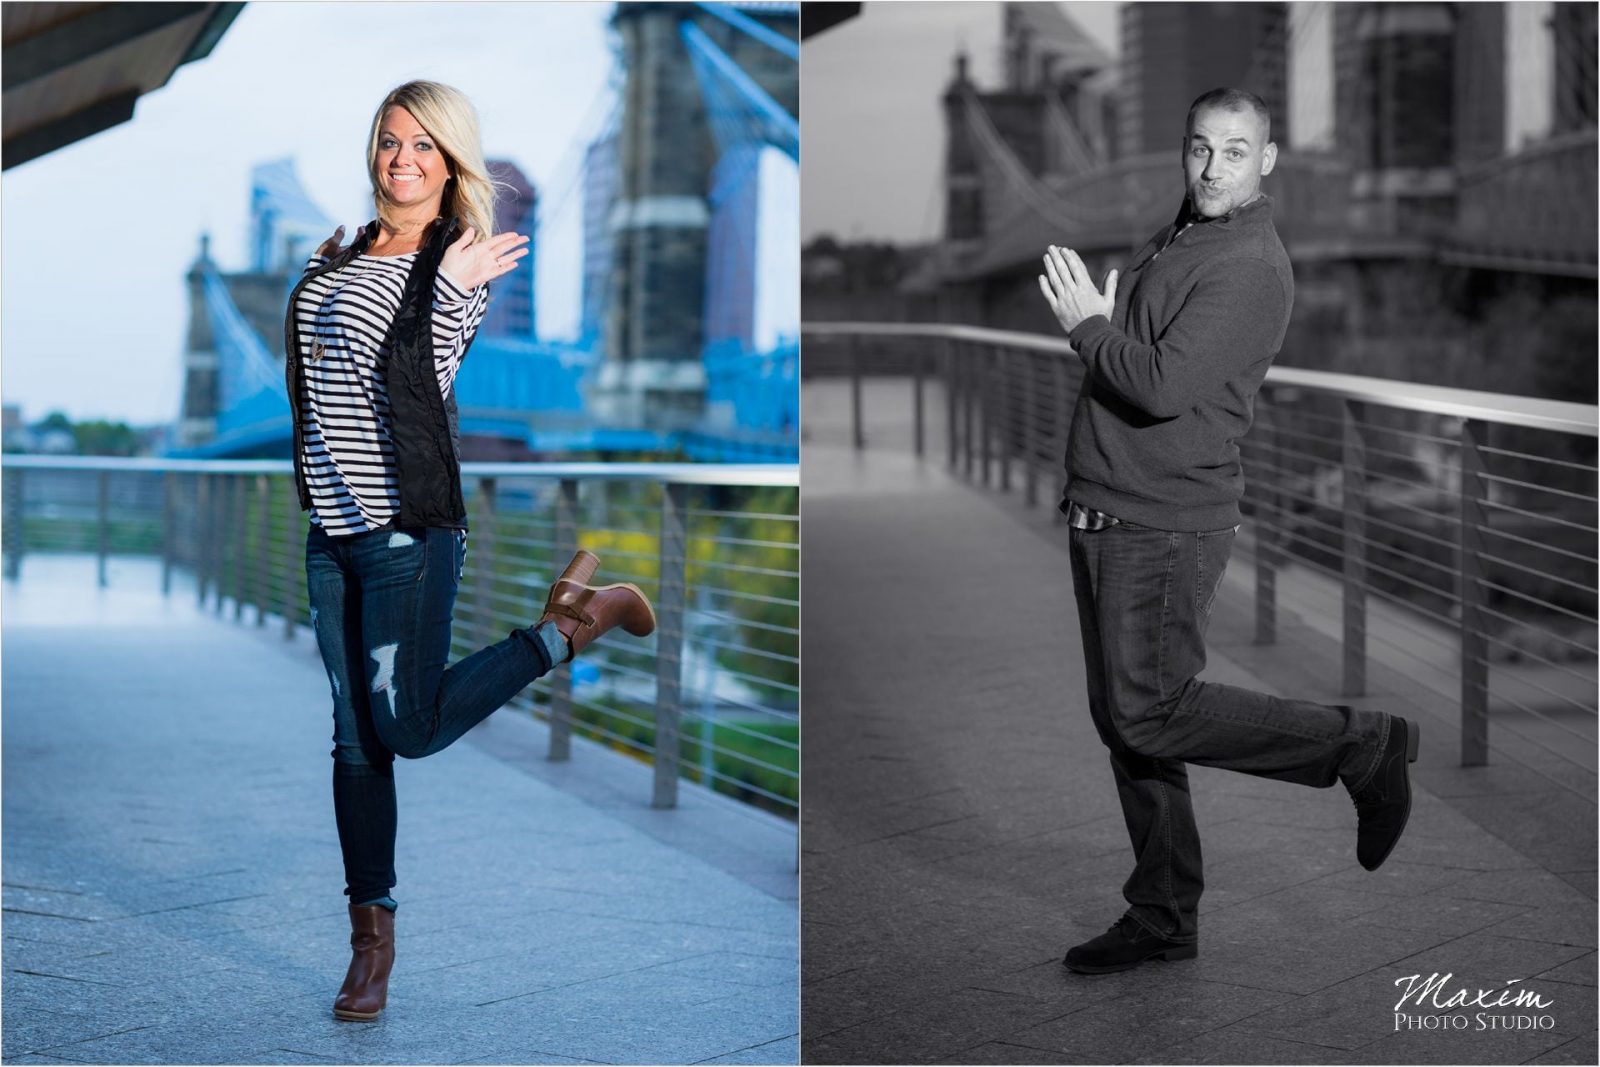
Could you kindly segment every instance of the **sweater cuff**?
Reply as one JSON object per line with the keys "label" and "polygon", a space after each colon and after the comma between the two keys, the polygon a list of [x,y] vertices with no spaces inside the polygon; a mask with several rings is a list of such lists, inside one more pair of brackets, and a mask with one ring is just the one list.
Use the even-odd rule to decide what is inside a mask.
{"label": "sweater cuff", "polygon": [[1086,343],[1108,330],[1112,329],[1109,319],[1105,315],[1096,314],[1085,319],[1076,326],[1068,335],[1068,339],[1081,356]]}
{"label": "sweater cuff", "polygon": [[467,302],[477,290],[476,287],[469,289],[462,286],[459,281],[451,276],[441,266],[436,273],[436,299],[443,304],[457,304]]}

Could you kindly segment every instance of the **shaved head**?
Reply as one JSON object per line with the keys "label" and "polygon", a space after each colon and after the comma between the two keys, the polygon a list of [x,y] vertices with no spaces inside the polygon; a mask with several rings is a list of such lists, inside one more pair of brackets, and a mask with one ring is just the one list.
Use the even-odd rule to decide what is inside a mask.
{"label": "shaved head", "polygon": [[1197,97],[1191,105],[1187,114],[1185,132],[1186,137],[1192,132],[1196,116],[1202,110],[1217,109],[1236,113],[1246,111],[1252,112],[1260,124],[1260,143],[1265,144],[1271,140],[1271,120],[1269,111],[1262,98],[1247,90],[1228,87],[1211,89]]}

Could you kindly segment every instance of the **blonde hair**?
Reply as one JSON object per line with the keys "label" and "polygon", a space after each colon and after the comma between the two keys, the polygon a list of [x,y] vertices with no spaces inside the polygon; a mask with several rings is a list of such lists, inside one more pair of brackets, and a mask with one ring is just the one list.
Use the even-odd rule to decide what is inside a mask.
{"label": "blonde hair", "polygon": [[443,219],[460,218],[463,228],[470,226],[475,230],[474,243],[493,234],[498,182],[489,174],[484,160],[476,110],[464,94],[451,86],[431,81],[418,80],[406,83],[389,92],[375,113],[369,138],[368,165],[375,206],[380,222],[390,226],[397,205],[387,196],[379,179],[378,160],[379,133],[388,110],[394,107],[404,108],[433,139],[437,148],[445,154],[451,178],[444,187],[440,212]]}

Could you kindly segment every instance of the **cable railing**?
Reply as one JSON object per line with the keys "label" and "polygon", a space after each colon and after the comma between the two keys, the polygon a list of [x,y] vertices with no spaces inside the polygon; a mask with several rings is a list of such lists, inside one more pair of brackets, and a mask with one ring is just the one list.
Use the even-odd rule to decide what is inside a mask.
{"label": "cable railing", "polygon": [[[464,463],[463,484],[469,515],[468,551],[455,607],[454,655],[460,657],[538,618],[547,589],[578,547],[600,556],[604,580],[634,582],[653,600],[658,622],[656,633],[642,640],[616,630],[571,664],[546,674],[511,703],[548,723],[548,758],[569,760],[573,735],[588,738],[654,765],[652,805],[673,807],[681,777],[793,820],[798,812],[799,543],[798,476],[794,466],[576,463]],[[199,461],[5,455],[3,485],[4,576],[25,581],[27,557],[37,553],[86,553],[96,556],[99,585],[111,582],[108,560],[121,556],[160,558],[160,592],[171,597],[180,578],[207,611],[245,625],[281,627],[285,640],[310,623],[303,568],[307,518],[297,505],[288,461]]]}
{"label": "cable railing", "polygon": [[[1345,697],[1369,696],[1368,668],[1374,661],[1428,684],[1459,707],[1461,765],[1488,763],[1490,725],[1593,777],[1597,714],[1596,406],[1279,367],[1271,369],[1256,399],[1254,427],[1240,442],[1246,523],[1235,549],[1252,576],[1254,641],[1267,646],[1279,641],[1279,604],[1331,620],[1338,643],[1337,686]],[[942,407],[945,460],[951,469],[980,484],[1010,491],[1019,479],[1027,505],[1056,505],[1065,485],[1064,456],[1084,368],[1065,339],[943,324],[806,323],[806,369],[849,377],[851,443],[867,448],[864,380],[885,373],[911,387],[911,449],[921,457],[929,448],[928,406]]]}

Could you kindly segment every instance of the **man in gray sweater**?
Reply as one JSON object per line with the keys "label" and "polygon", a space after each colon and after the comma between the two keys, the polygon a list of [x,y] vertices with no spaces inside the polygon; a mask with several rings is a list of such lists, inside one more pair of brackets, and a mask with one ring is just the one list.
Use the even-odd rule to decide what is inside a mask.
{"label": "man in gray sweater", "polygon": [[1198,97],[1188,115],[1182,151],[1187,197],[1176,219],[1148,242],[1120,277],[1112,270],[1101,292],[1074,251],[1050,247],[1040,287],[1086,368],[1069,438],[1067,496],[1073,575],[1084,649],[1091,716],[1107,748],[1134,851],[1136,865],[1123,890],[1129,909],[1108,932],[1069,950],[1064,964],[1081,973],[1118,972],[1153,958],[1176,961],[1197,955],[1197,906],[1203,887],[1201,852],[1184,765],[1190,762],[1324,788],[1342,782],[1357,808],[1357,859],[1370,871],[1387,859],[1405,826],[1411,805],[1408,764],[1417,757],[1418,727],[1394,715],[1276,697],[1195,679],[1207,662],[1203,635],[1239,523],[1243,479],[1236,441],[1250,428],[1254,397],[1285,336],[1293,300],[1293,274],[1260,185],[1277,160],[1267,109],[1259,97],[1239,89],[1217,89]]}

